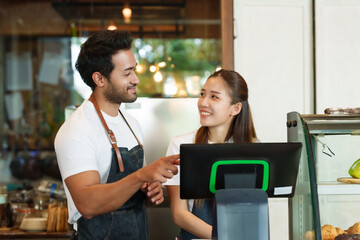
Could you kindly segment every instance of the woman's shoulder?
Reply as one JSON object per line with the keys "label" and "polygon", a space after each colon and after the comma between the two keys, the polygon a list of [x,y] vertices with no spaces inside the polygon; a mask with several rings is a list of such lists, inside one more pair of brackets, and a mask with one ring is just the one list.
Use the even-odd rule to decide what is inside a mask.
{"label": "woman's shoulder", "polygon": [[195,141],[196,130],[194,131],[180,135],[177,136],[172,139],[169,144],[167,151],[167,156],[170,155],[177,154],[179,153],[179,149],[181,144],[190,143],[194,143]]}
{"label": "woman's shoulder", "polygon": [[195,137],[197,130],[193,130],[193,131],[183,134],[177,136],[172,139],[172,142],[181,143],[194,143],[195,141]]}

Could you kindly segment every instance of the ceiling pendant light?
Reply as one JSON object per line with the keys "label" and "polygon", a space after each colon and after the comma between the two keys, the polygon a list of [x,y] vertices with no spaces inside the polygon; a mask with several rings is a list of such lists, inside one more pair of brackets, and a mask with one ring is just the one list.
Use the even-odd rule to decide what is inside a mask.
{"label": "ceiling pendant light", "polygon": [[130,4],[125,4],[123,9],[122,12],[124,19],[125,22],[128,23],[129,23],[132,15],[132,11],[129,5]]}
{"label": "ceiling pendant light", "polygon": [[113,21],[110,21],[110,23],[108,27],[107,26],[107,30],[117,30],[117,26],[115,25]]}

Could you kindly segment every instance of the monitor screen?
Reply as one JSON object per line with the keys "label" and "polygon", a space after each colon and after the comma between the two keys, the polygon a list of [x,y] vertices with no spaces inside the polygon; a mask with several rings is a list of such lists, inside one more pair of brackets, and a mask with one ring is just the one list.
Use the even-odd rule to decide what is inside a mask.
{"label": "monitor screen", "polygon": [[302,144],[300,143],[289,143],[243,143],[237,144],[233,143],[217,144],[180,144],[180,197],[184,199],[214,198],[217,189],[232,188],[258,188],[266,191],[269,197],[293,197],[296,183]]}

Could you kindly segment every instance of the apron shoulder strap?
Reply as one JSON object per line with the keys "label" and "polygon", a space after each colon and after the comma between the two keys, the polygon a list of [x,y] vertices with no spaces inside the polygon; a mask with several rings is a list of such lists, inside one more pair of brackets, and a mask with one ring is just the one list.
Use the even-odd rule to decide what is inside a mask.
{"label": "apron shoulder strap", "polygon": [[123,163],[119,149],[117,146],[117,141],[115,136],[112,130],[110,129],[109,128],[100,110],[97,102],[93,94],[92,93],[88,101],[92,102],[99,117],[105,129],[110,142],[115,151],[118,160],[120,171],[123,172],[124,170],[124,168]]}
{"label": "apron shoulder strap", "polygon": [[141,148],[143,148],[143,146],[139,140],[138,139],[136,135],[129,124],[124,116],[120,110],[120,109],[118,110],[125,122],[131,131],[135,138]]}

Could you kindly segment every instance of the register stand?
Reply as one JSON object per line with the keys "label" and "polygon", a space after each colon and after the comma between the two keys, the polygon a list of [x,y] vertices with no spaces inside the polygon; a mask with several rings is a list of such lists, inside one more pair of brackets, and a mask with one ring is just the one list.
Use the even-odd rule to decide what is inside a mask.
{"label": "register stand", "polygon": [[269,239],[269,224],[268,197],[283,197],[288,198],[294,195],[302,143],[244,143],[242,144],[181,144],[180,149],[180,198],[185,199],[197,199],[216,198],[216,207],[214,214],[213,239],[224,240],[242,239],[263,240]]}

